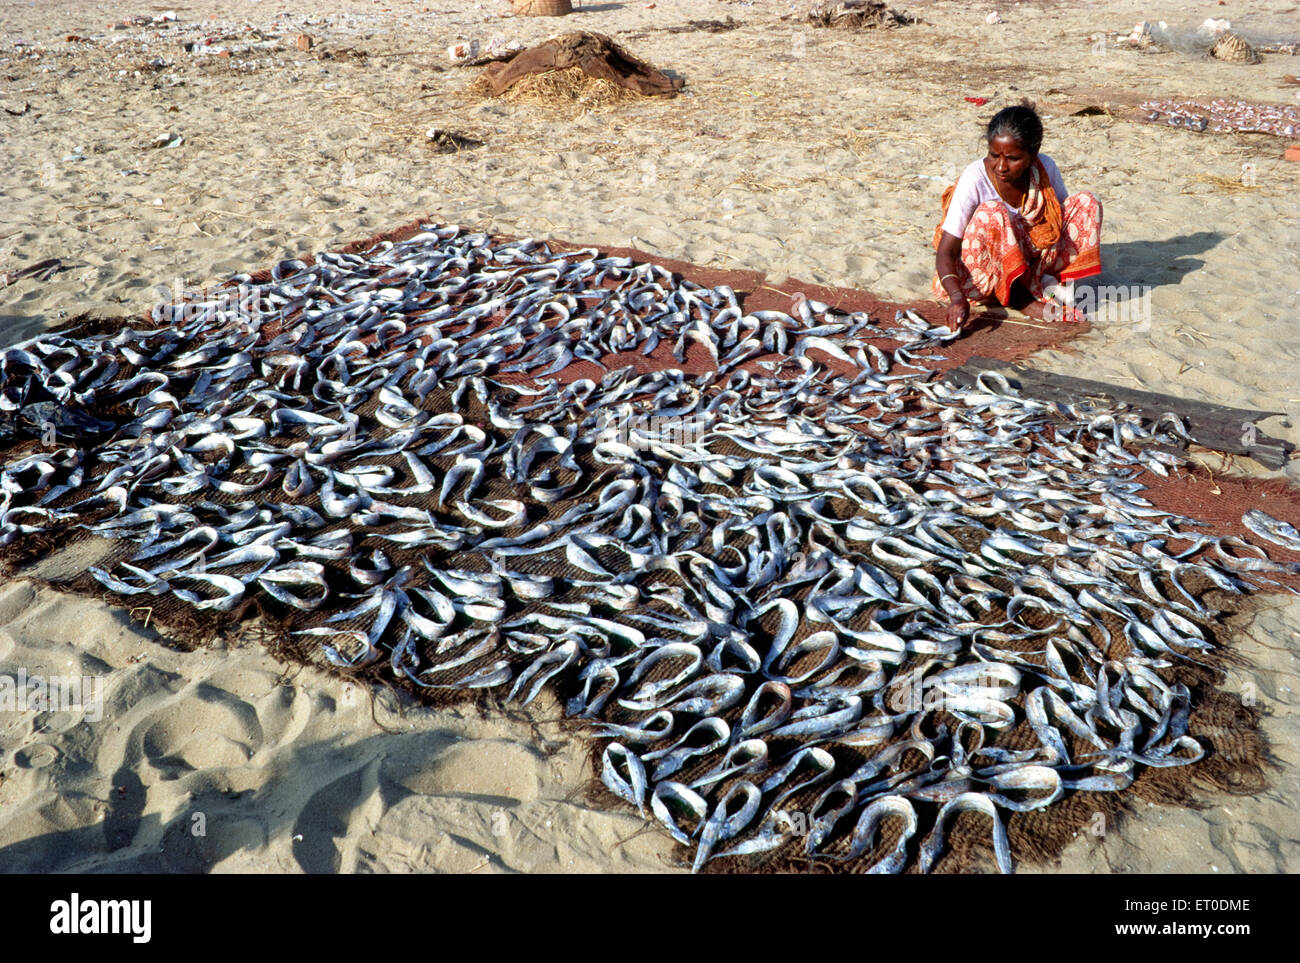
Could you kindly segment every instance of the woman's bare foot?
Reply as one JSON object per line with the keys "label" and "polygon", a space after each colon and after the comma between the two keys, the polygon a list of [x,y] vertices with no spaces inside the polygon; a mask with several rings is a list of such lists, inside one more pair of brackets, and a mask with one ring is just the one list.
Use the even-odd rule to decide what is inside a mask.
{"label": "woman's bare foot", "polygon": [[1081,323],[1087,320],[1086,314],[1078,308],[1065,306],[1055,301],[1034,301],[1019,309],[1026,315],[1037,320],[1052,322]]}

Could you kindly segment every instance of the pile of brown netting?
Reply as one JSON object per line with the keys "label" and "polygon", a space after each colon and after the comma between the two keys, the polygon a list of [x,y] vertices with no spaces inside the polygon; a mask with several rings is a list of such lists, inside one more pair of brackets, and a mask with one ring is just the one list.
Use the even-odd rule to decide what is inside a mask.
{"label": "pile of brown netting", "polygon": [[488,63],[471,85],[471,90],[490,96],[525,102],[560,103],[578,100],[590,103],[617,103],[642,97],[673,96],[683,87],[683,80],[668,75],[637,57],[604,34],[576,31],[563,34],[519,52],[508,60]]}

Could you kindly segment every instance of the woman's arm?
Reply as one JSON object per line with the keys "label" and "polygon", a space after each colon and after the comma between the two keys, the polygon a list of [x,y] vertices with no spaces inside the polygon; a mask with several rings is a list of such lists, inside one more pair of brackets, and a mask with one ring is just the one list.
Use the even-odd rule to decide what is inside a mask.
{"label": "woman's arm", "polygon": [[1044,165],[1048,172],[1050,180],[1060,203],[1064,204],[1065,200],[1069,196],[1058,165],[1050,158],[1048,158]]}
{"label": "woman's arm", "polygon": [[949,296],[951,303],[947,312],[948,326],[955,330],[964,326],[969,318],[969,304],[961,289],[957,274],[960,258],[961,239],[942,231],[940,242],[936,252],[935,262],[941,285]]}

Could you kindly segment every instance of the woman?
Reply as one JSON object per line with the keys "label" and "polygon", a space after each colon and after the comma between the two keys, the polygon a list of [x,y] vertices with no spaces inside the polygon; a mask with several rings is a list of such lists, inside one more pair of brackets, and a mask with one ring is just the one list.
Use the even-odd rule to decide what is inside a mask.
{"label": "woman", "polygon": [[1044,129],[1033,107],[1026,102],[997,112],[987,126],[988,156],[972,163],[943,195],[944,217],[935,234],[936,257],[935,297],[951,302],[946,316],[949,326],[957,330],[969,321],[971,303],[998,303],[1040,320],[1079,322],[1087,319],[1082,312],[1049,299],[1044,292],[1045,280],[1072,281],[1100,273],[1099,240],[1102,212],[1099,201],[1087,191],[1069,196],[1054,160],[1039,153]]}

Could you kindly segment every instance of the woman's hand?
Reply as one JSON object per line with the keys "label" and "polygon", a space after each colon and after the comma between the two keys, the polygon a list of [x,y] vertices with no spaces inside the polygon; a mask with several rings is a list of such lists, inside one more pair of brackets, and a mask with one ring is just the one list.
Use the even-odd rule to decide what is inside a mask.
{"label": "woman's hand", "polygon": [[1062,321],[1068,323],[1084,323],[1089,320],[1085,312],[1078,308],[1057,303],[1057,317]]}
{"label": "woman's hand", "polygon": [[952,301],[946,313],[947,326],[954,331],[962,329],[969,319],[970,313],[969,303],[964,296],[958,294]]}
{"label": "woman's hand", "polygon": [[1053,299],[1043,301],[1035,301],[1022,309],[1023,313],[1035,319],[1050,322],[1081,323],[1088,321],[1086,313],[1079,309],[1071,306],[1067,306]]}
{"label": "woman's hand", "polygon": [[[947,296],[950,304],[946,312],[947,326],[954,331],[962,329],[969,319],[970,313],[969,304],[963,292],[959,277],[962,270],[960,257],[961,253],[961,239],[942,231],[936,250],[935,267],[939,285]],[[946,283],[951,280],[951,287]]]}

